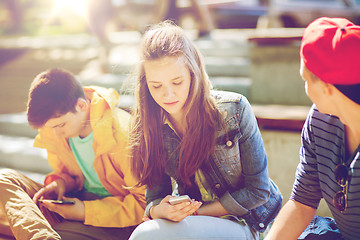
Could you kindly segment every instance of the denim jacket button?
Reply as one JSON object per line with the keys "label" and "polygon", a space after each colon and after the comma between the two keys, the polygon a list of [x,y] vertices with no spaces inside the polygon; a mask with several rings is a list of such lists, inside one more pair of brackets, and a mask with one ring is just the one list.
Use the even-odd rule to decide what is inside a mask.
{"label": "denim jacket button", "polygon": [[259,227],[262,228],[266,227],[265,226],[264,223],[259,223]]}
{"label": "denim jacket button", "polygon": [[220,187],[220,184],[216,184],[215,187],[217,189],[221,188]]}
{"label": "denim jacket button", "polygon": [[226,144],[229,148],[230,147],[233,145],[233,142],[229,140],[226,142]]}

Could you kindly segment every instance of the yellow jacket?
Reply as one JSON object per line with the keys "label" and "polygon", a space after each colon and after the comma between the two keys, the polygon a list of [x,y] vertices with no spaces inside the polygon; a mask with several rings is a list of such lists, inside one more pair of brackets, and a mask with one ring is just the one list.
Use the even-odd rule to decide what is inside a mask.
{"label": "yellow jacket", "polygon": [[[126,112],[115,107],[119,97],[117,93],[114,89],[108,89],[97,87],[88,87],[84,89],[86,96],[90,101],[90,120],[94,136],[93,148],[95,153],[94,167],[102,184],[112,196],[98,200],[84,201],[85,207],[85,220],[83,224],[104,227],[125,227],[135,225],[141,223],[146,204],[144,195],[145,187],[136,188],[137,181],[132,174],[128,154],[128,139],[129,121],[130,115]],[[84,184],[84,176],[68,144],[68,140],[64,138],[62,139],[56,137],[52,129],[44,127],[39,129],[39,133],[35,139],[34,147],[45,148],[47,151],[49,164],[53,168],[53,172],[47,175],[45,181],[45,185],[60,177],[66,181],[66,192],[81,190]]]}

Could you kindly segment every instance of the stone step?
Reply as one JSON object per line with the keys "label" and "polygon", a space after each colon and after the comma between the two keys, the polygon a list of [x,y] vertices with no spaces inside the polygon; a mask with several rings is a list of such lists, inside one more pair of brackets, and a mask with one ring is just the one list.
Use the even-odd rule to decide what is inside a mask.
{"label": "stone step", "polygon": [[[204,59],[206,70],[209,76],[243,76],[241,77],[249,76],[250,62],[248,57],[229,56],[227,57],[212,56],[208,55]],[[137,64],[139,61],[138,54],[134,52],[132,53],[133,50],[125,47],[123,51],[119,50],[112,50],[109,56],[108,71],[113,74],[128,74],[132,73],[136,70]]]}
{"label": "stone step", "polygon": [[[26,128],[29,128],[26,121],[25,113],[20,113],[18,114],[11,114],[1,115],[0,130],[1,134],[4,134],[4,129],[8,128],[7,134],[12,134],[12,130],[15,135],[0,135],[0,142],[2,143],[0,146],[0,168],[10,168],[20,170],[33,179],[37,179],[40,183],[43,179],[45,174],[51,171],[51,169],[47,161],[47,155],[45,150],[33,147],[34,137],[30,136],[34,131]],[[300,132],[306,118],[309,107],[305,106],[257,105],[252,105],[253,110],[259,124],[260,129],[264,132],[268,130],[283,131],[288,131],[293,132],[300,136]],[[133,101],[133,97],[128,95],[123,95],[120,101],[123,105],[130,105],[131,101]],[[24,133],[29,130],[28,137],[18,136],[14,136],[20,134],[16,130],[17,128],[22,129]]]}
{"label": "stone step", "polygon": [[[308,113],[310,106],[298,106],[276,105],[262,105],[252,104],[253,111],[258,121],[259,127],[262,129],[285,130],[297,131],[300,132]],[[37,135],[37,131],[30,128],[26,119],[26,112],[21,113],[11,114],[0,114],[0,131],[1,141],[5,140],[16,145],[14,140],[21,141],[26,142],[19,145],[27,147],[32,146],[32,139]],[[130,111],[130,110],[134,103],[134,99],[133,95],[121,95],[119,100],[118,107]],[[226,85],[226,78],[222,83],[224,87],[221,89],[225,90],[234,91],[234,87],[230,85]],[[2,143],[5,152],[13,153],[14,151],[20,149],[13,146],[8,150]],[[9,136],[9,139],[5,138]]]}
{"label": "stone step", "polygon": [[250,98],[249,94],[252,83],[251,79],[247,77],[210,77],[210,81],[212,82],[213,86],[213,88],[219,90],[230,91],[242,94],[248,98]]}
{"label": "stone step", "polygon": [[0,114],[0,133],[1,135],[5,135],[23,137],[33,138],[37,135],[37,131],[31,128],[28,124],[26,115],[25,111],[20,113],[10,114]]}
{"label": "stone step", "polygon": [[249,43],[248,43],[247,39],[243,39],[242,41],[225,41],[203,40],[199,40],[195,42],[201,52],[205,57],[209,56],[226,57],[249,57],[250,53],[249,49],[250,49]]}
{"label": "stone step", "polygon": [[[88,79],[82,82],[85,85],[93,85],[102,86],[108,88],[113,88],[122,93],[119,102],[118,107],[128,110],[132,107],[134,103],[134,99],[133,95],[128,92],[131,87],[131,81],[135,82],[130,75],[105,74],[100,76],[93,79]],[[10,114],[0,114],[0,134],[4,135],[24,137],[32,138],[36,136],[37,131],[31,128],[28,124],[25,111],[20,113]],[[214,89],[230,91],[237,92],[242,94],[248,97],[251,85],[251,80],[248,78],[222,77],[212,77],[210,79],[213,85]]]}
{"label": "stone step", "polygon": [[[135,80],[133,75],[108,74],[104,74],[100,76],[92,79],[87,79],[82,82],[85,85],[94,85],[101,86],[109,88],[113,88],[119,91],[121,94],[118,107],[128,110],[134,104],[133,91],[136,80]],[[249,94],[251,85],[251,79],[246,77],[210,77],[210,81],[211,81],[214,89],[220,90],[231,91],[235,92],[240,93],[249,98]]]}
{"label": "stone step", "polygon": [[[28,126],[25,112],[16,114],[6,114],[0,115],[0,134],[0,143],[0,168],[12,168],[20,171],[32,179],[41,183],[43,182],[45,175],[51,171],[51,169],[47,161],[47,155],[45,150],[33,147],[35,132]],[[274,105],[252,105],[253,110],[263,135],[265,145],[269,154],[269,163],[275,160],[271,157],[274,151],[274,148],[278,147],[279,141],[274,139],[274,136],[268,139],[266,133],[274,133],[276,137],[283,132],[284,133],[300,136],[300,132],[310,106],[296,106]],[[134,100],[132,95],[122,95],[120,99],[119,106],[125,108],[132,105]],[[226,85],[226,80],[217,79],[219,82]],[[271,170],[270,174],[274,175],[277,170]],[[294,153],[298,151],[298,146],[292,150]],[[280,142],[281,148],[284,145]],[[293,157],[297,163],[297,158]],[[21,136],[22,134],[27,136]]]}
{"label": "stone step", "polygon": [[[73,35],[43,36],[4,37],[0,38],[0,49],[36,49],[51,50],[55,49],[68,50],[75,49],[73,50],[95,48],[100,46],[99,41],[94,36],[87,34],[71,34]],[[215,29],[208,38],[204,38],[196,39],[191,31],[188,31],[188,36],[192,38],[203,54],[208,55],[235,56],[248,56],[248,51],[247,40],[249,36],[252,36],[257,32],[249,29]],[[119,46],[125,46],[138,48],[141,40],[141,34],[136,31],[123,31],[119,32],[109,33],[110,49]]]}
{"label": "stone step", "polygon": [[23,171],[30,172],[45,174],[51,171],[50,165],[48,163],[47,158],[47,154],[45,150],[33,147],[34,138],[12,136],[0,135],[0,166],[3,167],[21,170]]}
{"label": "stone step", "polygon": [[[104,71],[114,74],[132,74],[136,69],[141,34],[137,32],[118,32],[110,35],[111,47],[110,45],[109,55],[105,58],[100,57],[102,52],[99,43],[93,36],[85,34],[61,36],[35,37],[5,37],[0,39],[0,59],[1,75],[4,80],[0,85],[4,90],[0,97],[0,113],[21,112],[26,110],[26,105],[28,90],[33,79],[37,74],[47,69],[55,67],[63,68],[80,75],[87,77],[100,75]],[[207,72],[210,77],[249,77],[251,68],[249,58],[250,44],[247,39],[253,31],[247,30],[238,30],[214,30],[209,38],[195,39],[195,43],[203,54]]]}
{"label": "stone step", "polygon": [[[121,93],[132,94],[133,89],[136,81],[135,75],[129,74],[105,74],[92,78],[83,79],[79,78],[83,85],[93,85],[102,86],[108,88],[113,88],[117,90]],[[232,91],[240,93],[248,97],[249,88],[251,87],[251,79],[247,77],[237,77],[215,76],[211,76],[209,77],[215,89]]]}
{"label": "stone step", "polygon": [[[31,70],[30,79],[41,70],[55,66],[64,67],[75,71],[74,60],[81,66],[91,59],[97,59],[101,55],[100,45],[92,35],[80,34],[79,35],[36,37],[21,37],[17,38],[9,37],[0,39],[0,50],[7,51],[5,55],[11,55],[10,51],[16,51],[21,50],[25,52],[15,57],[22,60],[23,68],[29,70],[27,66],[32,66],[35,60],[37,66],[43,66],[39,69]],[[210,38],[194,40],[196,44],[205,57],[206,68],[210,76],[249,76],[249,63],[248,59],[250,46],[247,39],[251,32],[247,31],[228,31],[214,30]],[[129,73],[133,72],[138,62],[139,54],[139,46],[141,35],[137,32],[114,32],[110,38],[111,44],[107,58],[108,65],[106,67],[109,73]],[[16,68],[8,70],[9,75],[19,74]],[[71,60],[72,63],[67,65]]]}
{"label": "stone step", "polygon": [[213,76],[242,77],[246,77],[250,76],[250,62],[248,58],[240,57],[206,57],[205,60],[205,64],[206,70],[209,76]]}

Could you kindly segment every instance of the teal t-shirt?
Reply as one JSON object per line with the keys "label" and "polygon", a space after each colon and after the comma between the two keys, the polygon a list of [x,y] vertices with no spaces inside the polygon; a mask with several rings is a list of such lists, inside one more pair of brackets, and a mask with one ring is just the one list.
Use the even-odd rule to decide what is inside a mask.
{"label": "teal t-shirt", "polygon": [[93,133],[92,131],[88,136],[84,138],[80,138],[79,136],[73,138],[69,138],[69,144],[74,155],[85,177],[84,189],[88,192],[90,192],[102,197],[110,196],[111,194],[103,187],[95,170],[93,166],[95,155],[92,145],[94,140]]}

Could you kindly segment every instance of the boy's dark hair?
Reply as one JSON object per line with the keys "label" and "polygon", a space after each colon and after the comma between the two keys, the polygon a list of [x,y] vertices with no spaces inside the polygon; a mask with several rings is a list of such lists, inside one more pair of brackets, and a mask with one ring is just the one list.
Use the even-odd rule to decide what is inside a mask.
{"label": "boy's dark hair", "polygon": [[334,85],[337,89],[350,99],[355,102],[355,103],[360,104],[360,84],[356,84],[352,85]]}
{"label": "boy's dark hair", "polygon": [[63,115],[69,112],[76,112],[75,108],[78,98],[86,98],[81,84],[70,71],[62,69],[50,69],[39,74],[35,77],[30,87],[27,106],[27,117],[30,127],[37,129],[43,126],[49,119]]}

